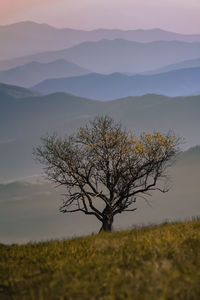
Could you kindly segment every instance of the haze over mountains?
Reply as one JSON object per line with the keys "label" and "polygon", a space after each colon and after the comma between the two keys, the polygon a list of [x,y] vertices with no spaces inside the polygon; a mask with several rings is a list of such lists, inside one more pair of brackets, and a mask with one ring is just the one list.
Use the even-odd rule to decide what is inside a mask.
{"label": "haze over mountains", "polygon": [[[56,188],[52,185],[38,178],[35,179],[27,178],[23,180],[0,184],[0,231],[1,243],[18,243],[51,239],[65,238],[94,233],[98,232],[99,224],[96,218],[84,216],[83,214],[61,214],[58,210],[65,190]],[[200,147],[196,147],[181,154],[175,165],[170,169],[171,179],[173,183],[171,189],[168,193],[164,194],[158,192],[153,194],[149,199],[148,205],[142,198],[138,198],[136,203],[137,211],[134,213],[127,213],[119,215],[115,219],[114,229],[124,229],[130,226],[147,225],[167,221],[185,220],[198,215],[200,209],[199,194],[200,151]]]}
{"label": "haze over mountains", "polygon": [[[147,95],[140,97],[130,97],[113,101],[101,102],[73,96],[68,94],[58,93],[45,96],[38,96],[31,91],[17,87],[0,84],[0,163],[1,167],[0,178],[0,238],[2,243],[18,243],[33,240],[37,241],[44,239],[71,237],[75,235],[89,234],[98,230],[99,225],[96,219],[88,218],[81,214],[68,216],[60,214],[58,210],[64,190],[55,188],[51,185],[41,180],[40,176],[42,172],[41,167],[33,161],[33,148],[40,144],[40,136],[57,131],[59,135],[70,134],[78,127],[84,124],[96,115],[107,113],[138,134],[144,131],[149,132],[156,130],[165,132],[172,128],[174,133],[185,137],[186,144],[180,145],[186,147],[196,145],[200,140],[200,121],[199,117],[200,107],[200,96],[171,98],[160,95]],[[198,199],[199,193],[200,151],[198,146],[182,154],[176,164],[170,171],[172,186],[170,192],[166,194],[154,193],[149,205],[141,199],[136,202],[137,211],[134,215],[128,214],[117,217],[115,221],[115,228],[125,228],[134,224],[141,225],[162,222],[166,220],[179,220],[189,218],[198,214],[200,208]]]}
{"label": "haze over mountains", "polygon": [[43,62],[50,62],[55,60],[64,59],[94,72],[101,73],[125,72],[134,73],[143,72],[163,67],[167,65],[180,62],[186,60],[199,58],[200,52],[200,43],[190,43],[175,41],[158,41],[150,43],[141,43],[129,41],[121,39],[117,39],[115,40],[102,40],[98,42],[86,42],[65,50],[45,52],[34,55],[24,57],[0,62],[0,69],[7,69],[34,61]]}
{"label": "haze over mountains", "polygon": [[160,74],[152,75],[141,75],[129,76],[122,74],[116,73],[109,75],[95,74],[90,74],[82,76],[69,78],[64,78],[47,80],[33,87],[34,90],[46,94],[54,93],[60,91],[74,94],[78,96],[90,98],[103,101],[110,100],[122,97],[143,95],[151,93],[157,94],[161,94],[169,96],[180,96],[195,95],[199,91],[200,83],[200,67],[198,68],[182,69]]}
{"label": "haze over mountains", "polygon": [[182,61],[178,63],[168,65],[164,67],[160,68],[150,71],[142,74],[144,74],[148,75],[149,74],[153,75],[154,74],[159,74],[175,70],[190,68],[200,67],[200,58],[196,58],[198,59],[193,59]]}
{"label": "haze over mountains", "polygon": [[[164,132],[171,130],[177,135],[184,138],[184,143],[180,145],[183,150],[200,144],[200,35],[183,35],[157,29],[147,30],[113,30],[101,29],[90,31],[67,29],[58,29],[48,25],[31,22],[23,22],[6,26],[0,26],[0,221],[0,234],[4,241],[14,241],[58,237],[58,231],[62,235],[68,235],[90,233],[97,224],[88,222],[80,229],[80,216],[66,218],[57,213],[60,196],[58,192],[52,190],[49,184],[36,181],[42,175],[42,168],[33,159],[33,148],[40,144],[41,136],[57,132],[61,136],[70,134],[97,115],[108,114],[138,135],[143,132],[159,131]],[[173,170],[175,189],[165,197],[155,196],[155,207],[161,207],[151,211],[141,205],[141,213],[134,223],[146,222],[158,222],[168,218],[183,218],[198,214],[199,210],[199,174],[200,170],[199,159],[199,146],[180,155],[178,164]],[[117,226],[133,224],[132,218],[117,219]],[[160,199],[167,200],[162,202],[161,206],[157,206]]]}
{"label": "haze over mountains", "polygon": [[[32,147],[38,143],[40,136],[48,132],[58,131],[62,134],[71,132],[77,127],[97,114],[107,113],[121,121],[136,132],[158,130],[165,131],[172,129],[178,134],[185,137],[189,147],[199,143],[199,96],[182,98],[169,98],[158,94],[173,96],[198,95],[200,88],[200,69],[199,65],[200,49],[199,36],[184,36],[157,30],[122,31],[118,30],[98,30],[89,32],[65,29],[59,30],[47,25],[41,25],[27,22],[1,27],[0,33],[5,35],[8,41],[12,40],[9,36],[15,36],[13,43],[20,43],[26,37],[27,47],[35,51],[31,43],[37,40],[38,47],[42,47],[39,37],[46,34],[46,45],[51,51],[50,40],[50,33],[52,38],[51,42],[55,43],[53,32],[59,39],[65,35],[67,42],[80,42],[83,37],[88,40],[82,43],[67,49],[40,53],[6,61],[1,61],[0,67],[19,66],[8,70],[0,71],[0,81],[27,87],[34,86],[34,91],[20,88],[16,86],[0,84],[0,143],[2,174],[1,180],[19,176],[27,176],[36,174],[39,170],[32,161]],[[150,75],[130,75],[134,73],[141,73],[150,70],[157,70],[160,74]],[[115,101],[104,103],[95,100],[109,100],[117,98],[124,98]],[[131,41],[119,39],[120,33],[123,38],[132,38],[138,41]],[[153,94],[140,97],[127,97],[146,94]],[[112,73],[108,75],[93,73],[93,72]],[[54,93],[46,96],[40,95],[40,93]],[[20,44],[21,54],[26,51]],[[69,32],[75,39],[66,37]],[[98,41],[90,41],[88,35],[93,39]],[[32,37],[32,42],[28,43],[30,37]],[[110,38],[102,41],[102,37]],[[163,70],[171,70],[164,74]],[[170,40],[176,38],[182,41]],[[3,48],[6,43],[0,44]],[[129,76],[121,73],[129,73]],[[60,47],[58,42],[56,47]]]}
{"label": "haze over mountains", "polygon": [[120,38],[140,42],[151,42],[159,40],[171,41],[176,40],[188,42],[200,42],[200,35],[186,35],[165,31],[160,29],[142,30],[117,30],[99,29],[90,31],[78,30],[67,28],[60,29],[44,24],[40,24],[33,22],[28,21],[4,26],[0,26],[0,38],[1,42],[0,49],[0,59],[4,60],[32,54],[49,50],[58,50],[71,47],[80,43],[87,41],[98,41],[104,39],[113,39]]}
{"label": "haze over mountains", "polygon": [[80,67],[73,63],[69,62],[65,60],[58,60],[48,63],[31,62],[21,66],[11,69],[4,71],[0,71],[0,82],[9,84],[22,86],[25,87],[29,87],[34,85],[48,78],[53,78],[66,77],[77,76],[85,74],[90,73],[90,71]]}
{"label": "haze over mountains", "polygon": [[1,108],[2,110],[7,103],[6,104],[6,99],[8,98],[24,98],[38,96],[40,93],[27,89],[21,87],[9,85],[4,84],[0,83],[0,103],[2,104]]}
{"label": "haze over mountains", "polygon": [[[188,82],[192,82],[197,71],[190,68],[200,67],[200,35],[183,35],[172,33],[157,29],[151,30],[132,30],[128,31],[118,30],[102,30],[86,31],[66,29],[57,29],[45,24],[39,24],[31,22],[23,22],[7,26],[0,26],[0,37],[3,42],[6,37],[6,41],[0,45],[0,53],[5,50],[6,53],[13,49],[17,49],[18,45],[21,50],[19,58],[13,58],[9,60],[2,60],[3,54],[0,57],[0,82],[15,85],[26,87],[31,87],[41,83],[37,88],[47,92],[64,91],[72,93],[76,95],[97,99],[106,100],[133,95],[141,95],[147,93],[161,93],[171,96],[177,96],[193,94],[197,94],[199,90],[198,83],[198,73],[194,83],[186,83],[189,76]],[[177,73],[178,78],[175,78],[176,73],[169,74],[162,74],[168,72],[186,68],[191,70],[182,70],[182,73]],[[63,42],[62,47],[72,47],[62,50],[56,50],[50,44],[55,45],[59,49],[59,40]],[[80,75],[85,75],[90,73],[111,74],[108,78],[94,74],[79,78]],[[136,74],[147,75],[161,74],[160,76],[154,77],[131,77]],[[24,56],[25,51],[27,55],[26,47],[30,47],[33,52],[40,52],[32,55]],[[60,81],[51,81],[40,83],[44,80],[62,78]],[[121,75],[116,75],[111,73],[120,73],[130,75],[129,79]],[[44,53],[43,45],[46,43],[48,51]],[[65,81],[63,78],[73,77],[78,77]],[[35,49],[32,44],[38,45],[41,49]],[[117,88],[113,88],[114,83],[118,85]],[[104,91],[96,91],[104,88]],[[6,51],[7,45],[10,50]],[[54,40],[54,35],[57,40]],[[25,46],[22,45],[26,42]]]}
{"label": "haze over mountains", "polygon": [[[19,177],[30,176],[41,173],[41,168],[33,160],[32,152],[34,147],[40,143],[40,137],[48,133],[52,133],[57,132],[62,135],[72,133],[78,127],[84,124],[90,119],[99,114],[108,114],[121,122],[136,133],[157,131],[166,132],[171,129],[178,135],[183,136],[186,142],[182,147],[189,147],[200,143],[200,133],[199,129],[200,125],[199,117],[200,107],[200,96],[170,98],[160,95],[147,95],[140,97],[131,97],[119,99],[114,101],[102,102],[81,98],[71,95],[62,93],[58,93],[45,96],[36,96],[21,98],[14,98],[8,90],[8,85],[5,89],[1,88],[0,101],[0,163],[1,167],[0,180],[1,181]],[[15,95],[13,91],[15,87],[10,86],[11,92]]]}

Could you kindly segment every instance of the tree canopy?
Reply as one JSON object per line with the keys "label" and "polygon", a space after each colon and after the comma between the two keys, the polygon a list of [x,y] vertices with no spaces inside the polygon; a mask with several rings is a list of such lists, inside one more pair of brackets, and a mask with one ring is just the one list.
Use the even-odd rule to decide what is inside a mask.
{"label": "tree canopy", "polygon": [[99,116],[83,127],[79,128],[76,134],[63,138],[56,135],[48,136],[42,138],[42,144],[36,149],[35,153],[37,158],[44,166],[47,177],[53,182],[66,188],[65,198],[60,208],[61,212],[65,213],[82,212],[86,214],[95,216],[102,224],[101,230],[110,231],[112,226],[115,215],[126,211],[132,211],[136,210],[135,203],[137,198],[143,195],[149,195],[150,191],[158,190],[162,192],[167,192],[169,188],[160,184],[162,179],[166,177],[166,169],[171,163],[178,151],[179,139],[172,133],[163,134],[156,132],[149,134],[143,133],[138,138],[131,132],[108,116]]}

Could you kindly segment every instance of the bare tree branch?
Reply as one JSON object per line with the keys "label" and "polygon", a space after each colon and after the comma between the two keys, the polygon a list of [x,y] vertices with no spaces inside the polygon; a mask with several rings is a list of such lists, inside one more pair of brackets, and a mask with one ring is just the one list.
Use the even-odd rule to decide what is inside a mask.
{"label": "bare tree branch", "polygon": [[134,211],[137,209],[133,205],[136,201],[136,197],[142,197],[142,195],[150,196],[152,191],[159,191],[165,193],[170,189],[160,186],[160,181],[167,178],[165,171],[171,164],[179,150],[178,147],[180,139],[171,133],[163,134],[156,132],[152,134],[142,134],[138,139],[130,132],[122,128],[121,124],[115,123],[109,116],[95,117],[95,119],[84,127],[79,128],[76,134],[64,139],[55,135],[42,138],[42,145],[35,150],[35,156],[43,165],[48,179],[56,184],[56,186],[62,186],[66,188],[65,196],[60,211],[64,213],[70,213],[81,212],[87,215],[94,215],[102,224],[102,230],[111,230],[114,216],[125,211]]}

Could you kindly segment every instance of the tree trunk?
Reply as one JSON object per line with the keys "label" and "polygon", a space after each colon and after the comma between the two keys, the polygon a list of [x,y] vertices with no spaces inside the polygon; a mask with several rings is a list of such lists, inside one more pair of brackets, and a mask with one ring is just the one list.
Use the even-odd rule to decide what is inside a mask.
{"label": "tree trunk", "polygon": [[108,232],[112,231],[112,229],[113,219],[114,219],[112,211],[109,206],[106,206],[106,207],[103,212],[103,219],[102,226],[99,232],[105,231]]}

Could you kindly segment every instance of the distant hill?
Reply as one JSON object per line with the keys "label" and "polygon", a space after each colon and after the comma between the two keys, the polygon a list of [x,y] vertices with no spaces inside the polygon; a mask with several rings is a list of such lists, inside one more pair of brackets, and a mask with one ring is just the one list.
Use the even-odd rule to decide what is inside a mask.
{"label": "distant hill", "polygon": [[90,72],[85,69],[80,67],[77,65],[67,61],[63,60],[57,60],[49,63],[45,63],[33,62],[11,69],[4,71],[0,71],[0,82],[9,84],[22,86],[25,87],[29,87],[34,85],[46,79],[52,78],[67,77],[76,76],[86,74]]}
{"label": "distant hill", "polygon": [[191,68],[200,67],[200,58],[196,58],[198,59],[187,60],[179,63],[166,66],[152,71],[146,72],[146,74],[152,74],[150,75],[163,73],[175,70],[182,69]]}
{"label": "distant hill", "polygon": [[41,94],[37,92],[32,90],[23,88],[18,86],[9,85],[1,83],[0,84],[0,101],[3,101],[5,96],[7,97],[18,98],[23,98],[39,96]]}
{"label": "distant hill", "polygon": [[197,91],[197,92],[192,95],[200,95],[200,90]]}
{"label": "distant hill", "polygon": [[159,130],[165,132],[171,129],[178,135],[183,136],[187,142],[182,147],[192,146],[199,144],[200,138],[199,126],[200,126],[199,116],[200,108],[200,96],[172,98],[156,95],[147,95],[140,97],[130,97],[107,102],[101,102],[62,93],[58,93],[50,95],[17,99],[10,96],[0,95],[0,164],[1,168],[0,181],[19,177],[30,176],[37,174],[41,172],[40,166],[34,163],[32,159],[32,148],[40,143],[40,137],[48,133],[50,134],[56,132],[62,135],[72,133],[76,128],[81,126],[90,119],[99,114],[108,114],[110,115],[138,134],[144,131],[150,132]]}
{"label": "distant hill", "polygon": [[26,64],[34,61],[43,62],[49,62],[62,59],[69,61],[93,72],[102,73],[111,73],[115,72],[126,73],[139,73],[163,67],[167,65],[177,63],[186,60],[199,58],[200,48],[200,43],[189,43],[177,41],[159,41],[148,43],[141,43],[119,39],[114,40],[103,40],[96,42],[85,42],[71,48],[58,51],[51,51],[15,59],[0,62],[0,69],[7,69]]}
{"label": "distant hill", "polygon": [[199,68],[183,69],[155,75],[139,75],[129,76],[117,73],[109,75],[95,74],[90,74],[82,76],[70,78],[53,79],[42,82],[34,87],[32,88],[45,94],[59,92],[67,92],[78,96],[101,100],[110,100],[122,97],[144,95],[150,93],[167,95],[168,96],[184,96],[196,94],[199,90],[200,84],[200,66]]}
{"label": "distant hill", "polygon": [[80,38],[78,37],[82,35],[82,31],[69,29],[58,29],[54,27],[50,26],[46,24],[39,24],[34,22],[28,21],[18,23],[4,26],[0,26],[0,37],[1,43],[0,52],[0,56],[2,60],[6,59],[10,59],[16,57],[20,57],[25,55],[29,55],[49,50],[58,50],[69,47],[79,43]]}
{"label": "distant hill", "polygon": [[178,159],[178,163],[180,166],[183,162],[188,164],[193,165],[191,164],[199,165],[200,168],[200,145],[196,145],[198,146],[195,146],[180,154],[179,161]]}
{"label": "distant hill", "polygon": [[200,42],[200,35],[186,35],[165,31],[160,29],[142,30],[141,29],[137,30],[100,29],[89,31],[70,29],[72,28],[63,28],[59,29],[45,24],[40,24],[29,21],[3,26],[0,26],[0,38],[1,42],[0,49],[0,56],[2,60],[28,55],[50,50],[58,50],[71,47],[80,43],[87,41],[96,41],[104,39],[111,39],[121,38],[133,41],[142,42],[150,42],[158,40],[176,40],[188,42]]}
{"label": "distant hill", "polygon": [[0,166],[1,164],[0,181],[4,180],[38,174],[40,170],[39,166],[34,162],[32,157],[33,147],[39,143],[40,137],[49,132],[50,133],[57,131],[61,133],[71,133],[75,127],[83,124],[84,120],[91,116],[93,109],[96,113],[98,109],[98,104],[94,101],[76,97],[69,95],[60,93],[47,96],[32,97],[17,99],[0,93]]}

